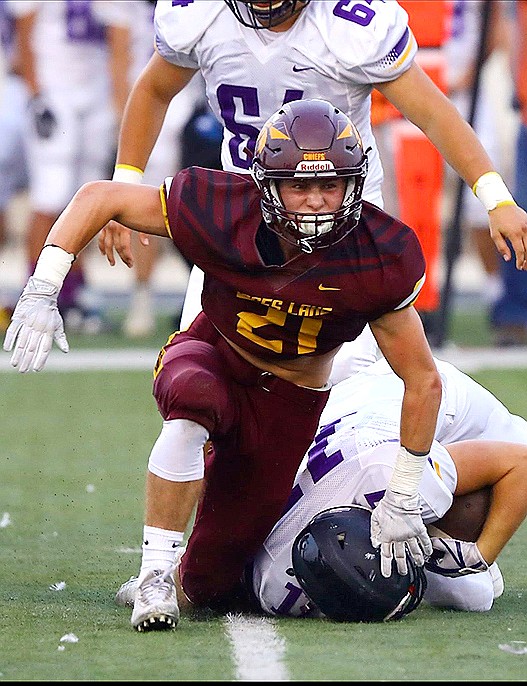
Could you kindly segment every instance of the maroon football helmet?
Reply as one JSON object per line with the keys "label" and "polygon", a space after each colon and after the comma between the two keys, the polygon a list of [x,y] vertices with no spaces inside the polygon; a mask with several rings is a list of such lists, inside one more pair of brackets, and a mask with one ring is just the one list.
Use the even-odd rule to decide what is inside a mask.
{"label": "maroon football helmet", "polygon": [[279,25],[294,15],[299,13],[311,0],[263,0],[259,1],[253,0],[224,0],[239,22],[250,28],[257,29],[267,29]]}
{"label": "maroon football helmet", "polygon": [[[287,241],[299,247],[305,252],[332,245],[344,237],[358,225],[362,206],[362,192],[368,164],[359,133],[347,115],[324,99],[296,100],[285,105],[265,123],[256,141],[255,150],[251,166],[251,174],[263,196],[261,202],[263,217],[270,229]],[[279,180],[297,178],[326,178],[336,176],[345,178],[347,182],[343,202],[336,212],[319,214],[287,211],[281,198]]]}

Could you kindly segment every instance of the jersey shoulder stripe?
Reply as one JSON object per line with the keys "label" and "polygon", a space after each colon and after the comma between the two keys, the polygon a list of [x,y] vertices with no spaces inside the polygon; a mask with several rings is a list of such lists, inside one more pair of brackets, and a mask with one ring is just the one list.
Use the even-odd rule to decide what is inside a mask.
{"label": "jersey shoulder stripe", "polygon": [[369,83],[392,80],[409,68],[417,51],[417,44],[408,24],[408,14],[397,2],[378,0],[372,0],[366,4],[345,4],[341,2],[311,2],[305,11],[310,13],[310,19],[317,29],[328,49],[342,66],[353,74],[353,80],[362,83]]}
{"label": "jersey shoulder stripe", "polygon": [[416,283],[413,290],[411,294],[396,307],[394,309],[395,311],[403,309],[413,304],[421,291],[426,279],[426,274],[424,274]]}

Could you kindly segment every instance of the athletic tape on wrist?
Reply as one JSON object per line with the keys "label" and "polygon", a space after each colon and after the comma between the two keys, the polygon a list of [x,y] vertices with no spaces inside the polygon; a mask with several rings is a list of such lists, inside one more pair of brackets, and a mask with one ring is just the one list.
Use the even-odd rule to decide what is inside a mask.
{"label": "athletic tape on wrist", "polygon": [[480,176],[474,185],[472,189],[477,198],[481,201],[487,212],[499,207],[506,205],[514,205],[516,204],[512,195],[508,189],[501,176],[496,172],[488,172]]}
{"label": "athletic tape on wrist", "polygon": [[33,275],[34,278],[52,283],[60,289],[75,259],[74,255],[55,245],[46,245],[42,250],[38,259]]}
{"label": "athletic tape on wrist", "polygon": [[144,174],[143,170],[131,165],[121,164],[117,164],[115,167],[112,180],[120,182],[138,184],[142,183]]}
{"label": "athletic tape on wrist", "polygon": [[393,472],[388,486],[394,492],[402,495],[411,496],[417,495],[422,476],[428,455],[428,453],[419,455],[413,454],[404,447],[400,445]]}

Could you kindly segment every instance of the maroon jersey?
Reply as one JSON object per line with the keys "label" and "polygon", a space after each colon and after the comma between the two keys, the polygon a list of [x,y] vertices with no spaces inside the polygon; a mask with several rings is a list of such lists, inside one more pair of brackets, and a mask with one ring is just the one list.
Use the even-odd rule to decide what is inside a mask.
{"label": "maroon jersey", "polygon": [[300,254],[285,264],[281,264],[278,238],[264,224],[260,207],[260,193],[250,177],[229,172],[192,167],[183,170],[165,183],[167,227],[175,245],[185,258],[199,267],[205,274],[202,301],[202,308],[216,328],[228,339],[252,354],[265,359],[291,359],[303,355],[320,355],[356,338],[367,323],[414,301],[424,281],[425,261],[417,236],[409,227],[365,201],[359,225],[344,238],[331,247]]}

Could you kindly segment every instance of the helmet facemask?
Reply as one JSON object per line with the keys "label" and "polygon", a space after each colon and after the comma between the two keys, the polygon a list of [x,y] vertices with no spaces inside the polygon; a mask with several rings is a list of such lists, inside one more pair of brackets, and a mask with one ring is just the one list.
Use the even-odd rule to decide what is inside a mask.
{"label": "helmet facemask", "polygon": [[[263,217],[270,229],[286,241],[300,248],[303,252],[310,253],[317,249],[331,246],[343,238],[349,231],[346,225],[350,220],[355,226],[360,217],[361,205],[355,198],[361,197],[364,178],[350,175],[347,179],[343,200],[339,209],[333,212],[319,213],[296,212],[286,209],[282,200],[279,188],[280,182],[273,178],[268,178],[268,191],[262,200],[262,209]],[[315,173],[311,178],[327,178],[327,174],[318,177]],[[266,195],[273,199],[268,202]]]}
{"label": "helmet facemask", "polygon": [[280,25],[291,17],[299,13],[311,0],[224,0],[227,5],[241,24],[249,28],[258,29],[268,29]]}

